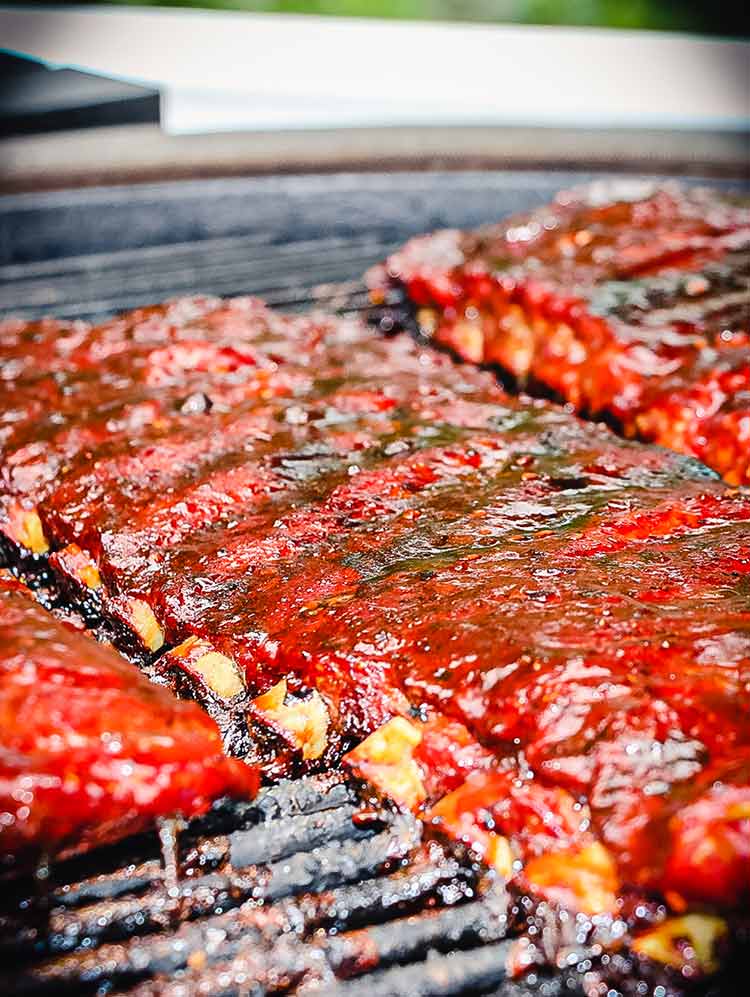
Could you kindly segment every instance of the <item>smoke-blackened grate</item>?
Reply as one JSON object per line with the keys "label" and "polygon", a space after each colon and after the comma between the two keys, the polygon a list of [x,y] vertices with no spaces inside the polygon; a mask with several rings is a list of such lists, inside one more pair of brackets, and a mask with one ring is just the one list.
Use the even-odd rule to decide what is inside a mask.
{"label": "smoke-blackened grate", "polygon": [[171,824],[161,836],[167,847],[160,857],[158,836],[143,836],[52,868],[44,892],[39,883],[17,884],[5,898],[2,931],[7,993],[14,995],[127,992],[140,995],[294,993],[363,993],[366,986],[374,994],[481,993],[502,983],[516,914],[502,883],[459,850],[425,836],[421,823],[409,816],[366,808],[356,790],[338,777],[316,777],[267,788],[253,804],[224,804],[176,834],[176,849],[170,844]]}

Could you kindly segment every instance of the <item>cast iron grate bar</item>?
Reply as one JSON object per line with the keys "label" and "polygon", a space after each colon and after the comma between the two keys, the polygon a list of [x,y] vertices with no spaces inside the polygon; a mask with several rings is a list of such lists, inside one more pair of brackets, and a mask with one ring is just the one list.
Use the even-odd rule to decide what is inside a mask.
{"label": "cast iron grate bar", "polygon": [[368,302],[361,276],[366,269],[386,257],[396,244],[373,237],[325,238],[273,246],[248,236],[233,238],[150,248],[141,252],[131,250],[67,259],[0,266],[0,315],[34,319],[48,314],[61,318],[99,319],[124,310],[154,303],[175,296],[204,292],[224,296],[251,294],[259,296],[276,306],[293,310],[313,306],[335,311],[361,309]]}
{"label": "cast iron grate bar", "polygon": [[431,914],[408,917],[348,933],[332,935],[325,939],[322,946],[335,973],[341,977],[355,976],[367,971],[374,960],[373,953],[377,953],[377,967],[382,969],[392,965],[402,965],[425,957],[431,952],[446,952],[504,939],[508,933],[508,900],[504,889],[489,890],[487,896],[459,907],[439,910]]}
{"label": "cast iron grate bar", "polygon": [[512,941],[506,940],[465,952],[433,955],[407,966],[399,966],[371,974],[365,979],[343,982],[328,991],[329,997],[447,997],[468,992],[479,993],[504,980],[506,976],[505,967]]}

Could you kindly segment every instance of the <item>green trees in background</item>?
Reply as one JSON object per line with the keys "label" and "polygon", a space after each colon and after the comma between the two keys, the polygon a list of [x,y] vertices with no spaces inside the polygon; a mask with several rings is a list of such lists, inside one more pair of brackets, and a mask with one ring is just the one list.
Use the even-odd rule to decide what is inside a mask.
{"label": "green trees in background", "polygon": [[491,23],[537,24],[655,29],[732,36],[748,34],[748,14],[745,4],[710,3],[705,0],[576,0],[87,0],[93,2],[139,6],[185,7],[265,12],[377,17],[400,19],[469,21]]}

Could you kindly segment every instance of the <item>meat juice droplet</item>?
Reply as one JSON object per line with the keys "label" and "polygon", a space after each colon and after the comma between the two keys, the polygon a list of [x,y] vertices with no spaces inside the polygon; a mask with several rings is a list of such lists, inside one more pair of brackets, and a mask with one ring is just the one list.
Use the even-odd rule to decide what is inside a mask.
{"label": "meat juice droplet", "polygon": [[184,822],[177,818],[165,818],[159,821],[158,832],[161,850],[163,867],[163,881],[168,895],[173,898],[177,898],[179,894],[179,832],[184,828]]}
{"label": "meat juice droplet", "polygon": [[40,856],[34,871],[34,883],[36,893],[32,907],[33,919],[34,923],[40,932],[47,932],[49,925],[51,882],[51,865],[49,856],[45,853]]}
{"label": "meat juice droplet", "polygon": [[43,854],[40,858],[35,869],[35,879],[41,890],[46,890],[50,875],[50,864],[49,855]]}

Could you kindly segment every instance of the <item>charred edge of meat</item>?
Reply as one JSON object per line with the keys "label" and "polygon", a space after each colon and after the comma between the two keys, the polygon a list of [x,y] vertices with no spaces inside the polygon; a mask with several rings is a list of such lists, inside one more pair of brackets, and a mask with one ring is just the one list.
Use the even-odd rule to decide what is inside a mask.
{"label": "charred edge of meat", "polygon": [[74,608],[65,606],[62,591],[62,580],[57,578],[49,563],[48,554],[35,554],[25,550],[7,537],[4,533],[0,532],[0,568],[6,568],[15,576],[35,592],[41,604],[46,608],[56,608],[58,604],[63,608]]}
{"label": "charred edge of meat", "polygon": [[[60,611],[76,619],[96,640],[111,644],[126,658],[142,670],[153,682],[168,687],[178,699],[192,699],[202,706],[218,726],[227,753],[259,766],[266,781],[327,772],[352,745],[328,730],[327,710],[315,689],[287,688],[285,679],[253,702],[238,671],[232,677],[233,661],[213,649],[207,641],[190,636],[177,646],[164,642],[153,651],[145,649],[143,641],[122,615],[115,615],[112,608],[114,601],[98,578],[95,585],[87,584],[65,556],[76,545],[32,555],[0,533],[0,563],[32,588],[36,599],[47,609]],[[284,693],[277,703],[270,701],[282,685]],[[149,616],[153,615],[146,603],[141,603]]]}
{"label": "charred edge of meat", "polygon": [[178,698],[190,698],[199,702],[217,724],[227,753],[259,766],[266,781],[326,773],[341,756],[340,742],[329,736],[329,720],[327,708],[317,690],[300,687],[291,692],[285,678],[260,696],[252,698],[239,668],[231,658],[216,651],[207,639],[190,636],[180,644],[159,654],[147,669],[155,681],[166,684]]}
{"label": "charred edge of meat", "polygon": [[144,669],[153,680],[168,687],[178,699],[195,699],[214,721],[219,729],[225,751],[230,755],[243,758],[252,763],[261,764],[265,771],[274,756],[261,743],[257,743],[251,738],[245,722],[243,705],[242,701],[224,702],[208,690],[204,690],[202,694],[193,680],[184,672],[168,663],[169,654],[168,650],[158,655],[152,663]]}
{"label": "charred edge of meat", "polygon": [[104,585],[88,585],[72,571],[66,570],[64,555],[73,545],[58,549],[54,548],[41,553],[31,553],[0,531],[0,565],[8,568],[12,574],[32,590],[37,600],[44,608],[66,612],[80,619],[84,627],[100,642],[112,644],[123,656],[146,672],[152,680],[161,681],[154,663],[171,649],[162,640],[152,649],[146,647],[135,626],[129,624],[124,615],[114,613]]}
{"label": "charred edge of meat", "polygon": [[[368,312],[368,320],[381,331],[388,334],[402,332],[409,334],[416,342],[450,356],[456,362],[463,365],[469,363],[458,352],[442,342],[436,341],[419,320],[418,316],[420,309],[411,299],[404,284],[396,278],[391,277],[386,302],[373,304]],[[491,372],[506,391],[514,396],[524,393],[565,407],[566,401],[563,396],[531,375],[522,380],[515,374],[496,363],[485,363],[478,365],[484,370]],[[584,418],[604,423],[618,435],[623,435],[623,425],[609,413],[596,413],[581,411],[576,413]]]}
{"label": "charred edge of meat", "polygon": [[82,627],[90,632],[99,642],[111,644],[125,657],[147,672],[159,653],[167,649],[161,647],[156,654],[145,649],[135,632],[122,620],[107,612],[101,598],[101,592],[87,587],[73,576],[62,571],[54,559],[58,551],[50,550],[43,553],[31,553],[0,532],[0,566],[5,566],[17,578],[33,591],[36,599],[45,609],[62,611],[81,621]]}
{"label": "charred edge of meat", "polygon": [[329,735],[330,717],[328,709],[319,692],[300,683],[292,683],[283,678],[263,694],[253,699],[248,712],[248,723],[257,722],[263,727],[274,731],[300,755],[310,771],[325,764],[331,743]]}

